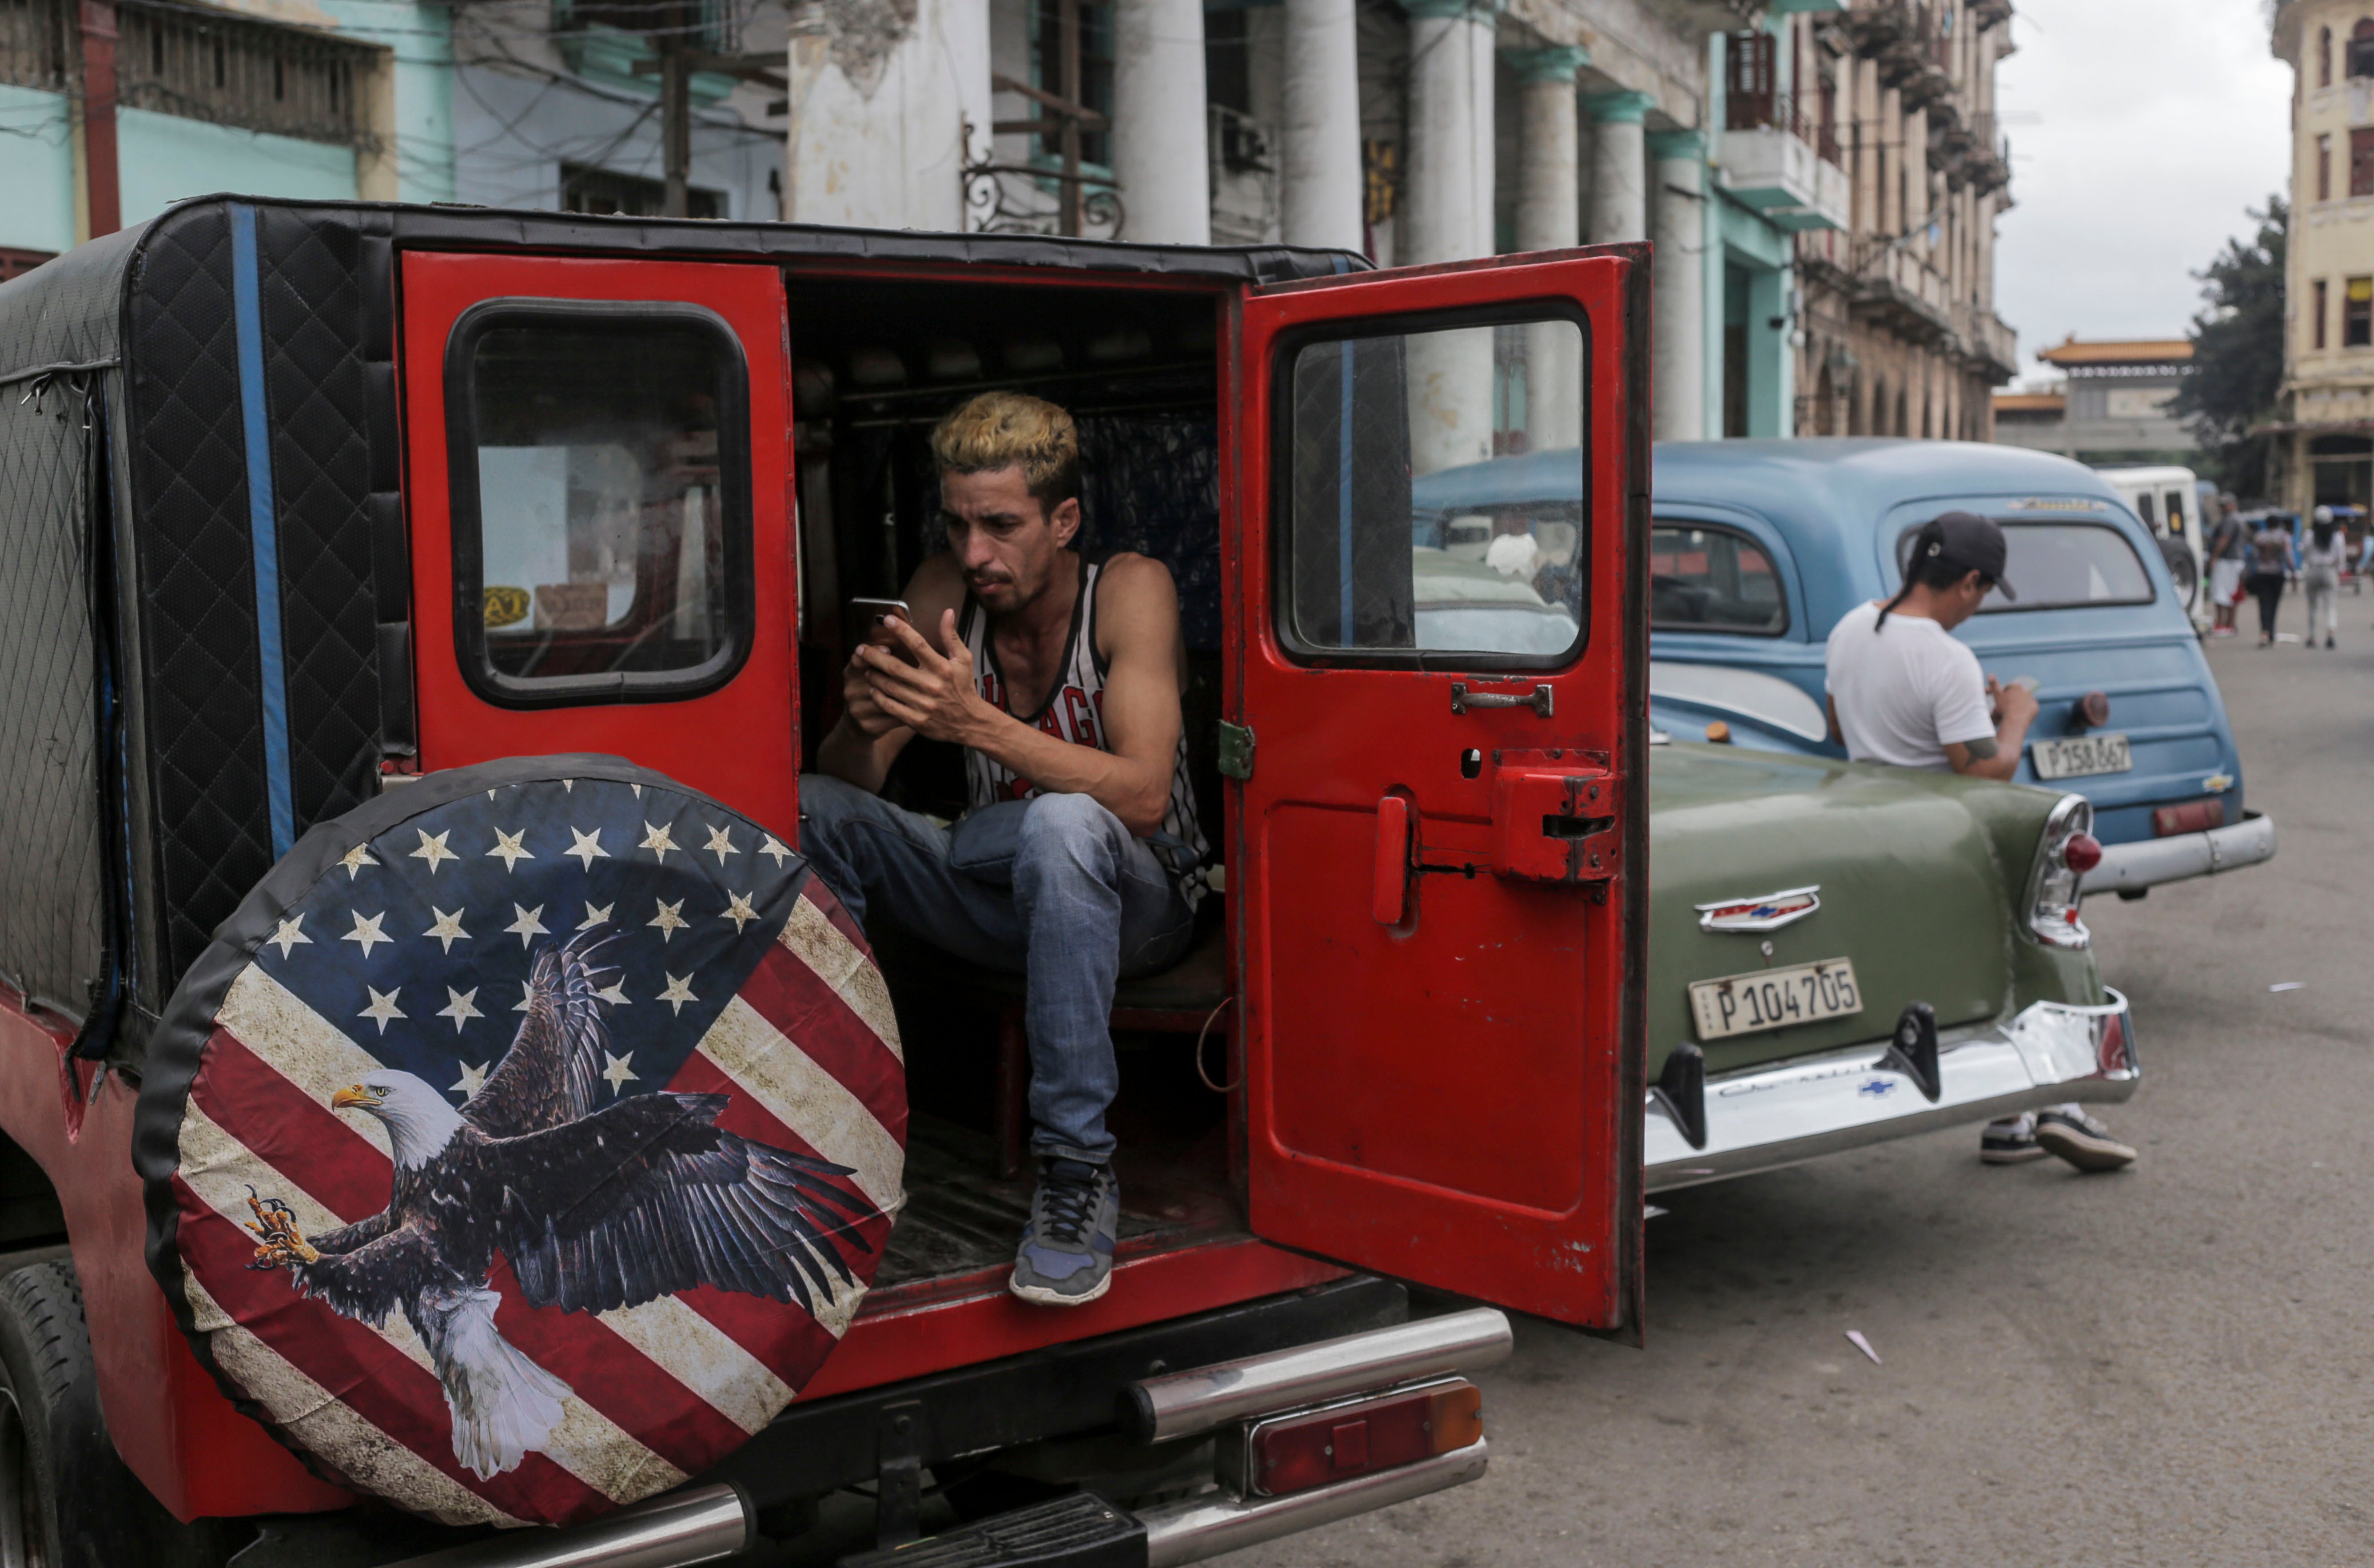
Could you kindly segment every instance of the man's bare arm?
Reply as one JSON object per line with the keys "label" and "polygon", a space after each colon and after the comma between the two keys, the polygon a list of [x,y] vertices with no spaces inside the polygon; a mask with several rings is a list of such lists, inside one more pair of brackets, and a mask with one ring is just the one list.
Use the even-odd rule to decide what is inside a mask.
{"label": "man's bare arm", "polygon": [[920,733],[975,749],[1047,792],[1089,794],[1141,837],[1157,831],[1167,810],[1180,731],[1180,673],[1182,658],[1176,594],[1166,568],[1146,557],[1122,556],[1109,562],[1100,579],[1098,623],[1109,632],[1103,720],[1109,752],[1073,743],[1018,720],[981,699],[974,689],[970,657],[942,659],[911,628],[900,638],[919,657],[911,669],[872,650],[861,650],[885,713]]}
{"label": "man's bare arm", "polygon": [[1988,696],[1997,705],[1998,723],[1996,736],[1966,743],[1945,743],[1945,749],[1951,769],[1958,775],[2009,781],[2016,773],[2027,730],[2039,709],[2034,695],[2024,685],[2001,686],[1992,676],[1988,680]]}
{"label": "man's bare arm", "polygon": [[[864,661],[854,654],[843,673],[844,713],[819,745],[814,763],[815,769],[872,791],[879,791],[892,764],[916,732],[884,711],[876,699]],[[928,640],[936,652],[950,651],[940,647],[943,619],[964,602],[963,580],[954,560],[944,552],[927,558],[911,579],[904,596],[918,622],[929,631]]]}

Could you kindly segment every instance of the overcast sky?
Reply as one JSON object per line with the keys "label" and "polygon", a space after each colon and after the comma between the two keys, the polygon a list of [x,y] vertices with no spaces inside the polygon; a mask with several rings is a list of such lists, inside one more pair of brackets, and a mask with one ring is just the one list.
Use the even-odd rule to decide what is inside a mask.
{"label": "overcast sky", "polygon": [[2019,333],[2022,380],[2043,373],[2034,353],[2074,332],[2080,338],[2180,337],[2200,305],[2200,284],[2191,275],[2250,223],[2244,212],[2286,186],[2291,69],[2271,54],[2261,0],[2020,0],[2012,25],[2017,51],[1998,66],[1998,106],[2013,146],[2013,209],[1999,219],[1995,285],[1998,314]]}

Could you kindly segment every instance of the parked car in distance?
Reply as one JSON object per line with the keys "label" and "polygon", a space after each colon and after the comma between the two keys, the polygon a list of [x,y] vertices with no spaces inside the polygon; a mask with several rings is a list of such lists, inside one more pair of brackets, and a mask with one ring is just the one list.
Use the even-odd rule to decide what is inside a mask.
{"label": "parked car in distance", "polygon": [[1919,523],[1949,509],[1980,511],[2005,526],[2016,603],[1995,594],[1957,632],[1998,677],[2034,676],[2040,706],[2016,779],[2079,791],[2092,805],[2103,860],[2085,876],[2084,890],[2140,896],[2154,884],[2264,861],[2275,851],[2273,822],[2247,809],[2243,771],[2217,688],[2156,542],[2101,474],[2052,454],[1977,443],[1832,439],[1665,444],[1656,450],[1652,576],[1652,717],[1675,734],[1698,736],[1722,720],[1736,743],[1838,757],[1823,715],[1826,639],[1840,614],[1859,602],[1889,596],[1901,585],[1901,554]]}
{"label": "parked car in distance", "polygon": [[2200,483],[2192,469],[2173,465],[2109,465],[2094,469],[2155,536],[2184,608],[2202,625],[2208,620],[2208,607],[2201,591],[2208,576],[2203,541],[2215,515],[2204,509]]}
{"label": "parked car in distance", "polygon": [[[1957,507],[1993,516],[2006,527],[2016,603],[1994,596],[1958,632],[1992,674],[2036,677],[2040,708],[2016,779],[2078,791],[2091,803],[2103,859],[2084,876],[2084,890],[2140,896],[2157,883],[2235,869],[2273,857],[2274,824],[2246,808],[2243,772],[2220,697],[2159,544],[2104,475],[2053,454],[1978,443],[1866,439],[1662,443],[1655,451],[1651,600],[1652,722],[1677,739],[1718,738],[1743,746],[1842,759],[1844,749],[1829,740],[1824,707],[1826,638],[1840,614],[1859,602],[1891,595],[1901,583],[1900,554],[1919,522]],[[1570,493],[1576,452],[1547,451],[1433,474],[1413,486],[1423,544],[1462,526],[1476,537],[1450,539],[1445,554],[1487,550],[1475,519],[1499,519],[1503,530],[1538,510],[1536,497]]]}

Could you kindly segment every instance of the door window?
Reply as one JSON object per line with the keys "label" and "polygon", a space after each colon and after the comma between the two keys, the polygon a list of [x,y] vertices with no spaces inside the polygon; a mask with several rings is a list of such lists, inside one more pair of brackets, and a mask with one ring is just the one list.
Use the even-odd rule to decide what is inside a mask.
{"label": "door window", "polygon": [[1446,654],[1471,667],[1541,667],[1567,663],[1581,647],[1589,545],[1581,441],[1587,345],[1578,320],[1549,319],[1308,341],[1282,361],[1281,497],[1279,635],[1295,654],[1332,662],[1417,663]]}
{"label": "door window", "polygon": [[490,701],[526,705],[693,696],[730,680],[749,643],[751,568],[746,366],[732,330],[709,311],[688,305],[616,306],[499,299],[470,312],[454,328],[447,360],[458,640],[464,674]]}
{"label": "door window", "polygon": [[1651,612],[1653,629],[1730,632],[1766,636],[1780,636],[1789,626],[1785,600],[1771,559],[1758,544],[1735,532],[1690,522],[1665,521],[1653,526],[1651,551]]}

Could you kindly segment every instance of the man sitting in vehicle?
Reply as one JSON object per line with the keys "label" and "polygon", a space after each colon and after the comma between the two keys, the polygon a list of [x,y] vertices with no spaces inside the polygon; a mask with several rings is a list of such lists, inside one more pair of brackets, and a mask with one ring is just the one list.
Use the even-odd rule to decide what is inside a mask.
{"label": "man sitting in vehicle", "polygon": [[[844,672],[845,710],[802,781],[803,847],[819,874],[861,921],[872,915],[978,965],[1025,974],[1038,1188],[1009,1287],[1017,1297],[1046,1305],[1079,1305],[1109,1288],[1119,1208],[1105,1114],[1119,1083],[1109,1020],[1117,978],[1170,965],[1191,943],[1205,848],[1187,776],[1181,699],[1186,660],[1174,584],[1162,563],[1128,552],[1094,559],[1075,547],[1082,526],[1076,428],[1064,409],[1022,393],[987,392],[966,402],[933,431],[947,547],[923,562],[905,591],[916,624],[887,619],[878,646],[860,646]],[[876,794],[894,759],[916,734],[963,746],[970,809],[953,828],[890,804]]]}
{"label": "man sitting in vehicle", "polygon": [[[2002,780],[2016,777],[2027,731],[2039,708],[2028,684],[2016,680],[2006,685],[1982,673],[1974,651],[1951,635],[1995,591],[2015,601],[2017,592],[2004,578],[2008,546],[2000,525],[1973,512],[1950,511],[1922,526],[1915,536],[1902,587],[1892,600],[1868,602],[1845,614],[1828,638],[1827,657],[1827,704],[1831,739],[1844,743],[1851,759]],[[1981,1160],[2008,1164],[2055,1153],[2086,1171],[2117,1169],[2134,1162],[2136,1151],[2110,1138],[2107,1126],[2073,1103],[1992,1122],[1981,1133]]]}

